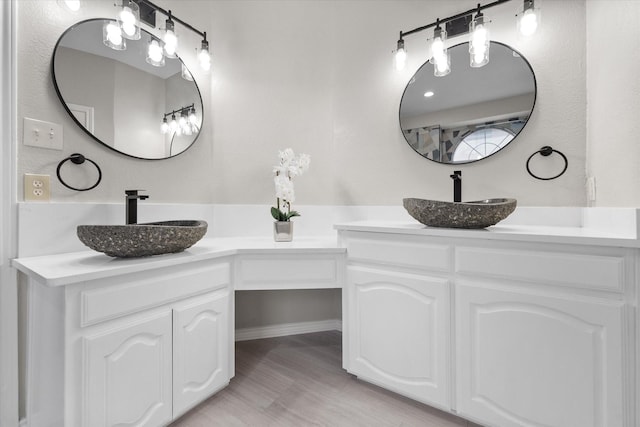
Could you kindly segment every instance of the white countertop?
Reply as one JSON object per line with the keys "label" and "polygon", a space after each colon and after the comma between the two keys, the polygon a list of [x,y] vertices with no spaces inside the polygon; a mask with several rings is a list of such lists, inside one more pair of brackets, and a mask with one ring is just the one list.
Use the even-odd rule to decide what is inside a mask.
{"label": "white countertop", "polygon": [[190,248],[181,253],[161,255],[139,258],[114,258],[91,250],[53,255],[19,258],[12,260],[12,266],[26,274],[49,286],[58,286],[115,276],[182,264],[240,254],[307,253],[343,253],[347,250],[337,247],[337,238],[333,237],[295,237],[292,242],[274,242],[272,238],[219,238],[203,239]]}
{"label": "white countertop", "polygon": [[368,221],[360,221],[347,223],[336,224],[334,228],[339,231],[359,231],[398,234],[406,234],[426,236],[490,240],[500,240],[543,243],[553,243],[617,247],[640,248],[640,240],[634,233],[590,227],[566,227],[522,225],[504,225],[500,224],[483,229],[459,229],[428,227],[417,222]]}

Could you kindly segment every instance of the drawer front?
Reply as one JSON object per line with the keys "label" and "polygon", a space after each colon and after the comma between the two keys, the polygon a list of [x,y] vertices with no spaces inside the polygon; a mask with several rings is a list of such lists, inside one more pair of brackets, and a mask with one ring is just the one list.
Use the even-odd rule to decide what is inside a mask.
{"label": "drawer front", "polygon": [[241,256],[237,257],[235,284],[235,290],[264,290],[287,289],[307,289],[338,288],[342,287],[342,271],[343,259],[342,255],[311,256],[288,254],[276,256],[272,255],[256,256]]}
{"label": "drawer front", "polygon": [[348,257],[350,261],[368,262],[382,264],[423,269],[433,271],[449,272],[452,268],[452,246],[447,244],[428,243],[423,239],[412,236],[388,236],[377,234],[373,237],[350,234],[346,240]]}
{"label": "drawer front", "polygon": [[116,278],[104,279],[98,284],[80,292],[80,323],[82,327],[150,308],[225,286],[230,286],[230,267],[228,262],[213,265],[209,262],[205,264],[192,265],[188,264],[176,267],[159,269],[154,271]]}
{"label": "drawer front", "polygon": [[622,252],[618,254],[588,253],[567,253],[550,251],[546,252],[540,251],[501,248],[457,247],[456,252],[456,273],[492,277],[554,285],[558,284],[587,289],[615,291],[622,291],[624,286],[625,272],[625,256]]}

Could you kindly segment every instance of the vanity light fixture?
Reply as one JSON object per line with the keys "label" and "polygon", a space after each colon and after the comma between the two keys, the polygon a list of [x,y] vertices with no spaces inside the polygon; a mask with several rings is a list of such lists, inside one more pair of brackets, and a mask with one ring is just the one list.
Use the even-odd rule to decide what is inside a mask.
{"label": "vanity light fixture", "polygon": [[174,22],[171,18],[171,12],[172,11],[168,10],[169,16],[165,23],[165,28],[163,36],[165,56],[171,58],[177,58],[176,52],[178,41],[175,31],[175,26]]}
{"label": "vanity light fixture", "polygon": [[118,12],[117,19],[121,29],[124,37],[131,40],[139,40],[141,37],[141,33],[139,24],[140,12],[139,5],[132,0],[122,0],[121,10]]}
{"label": "vanity light fixture", "polygon": [[146,62],[156,67],[161,67],[165,65],[165,58],[163,54],[163,49],[158,40],[152,37],[151,36],[148,46]]}
{"label": "vanity light fixture", "polygon": [[[396,69],[401,70],[397,63],[406,61],[406,53],[404,37],[410,35],[418,33],[434,27],[434,38],[431,45],[429,61],[434,65],[434,76],[446,76],[450,71],[450,59],[445,46],[447,31],[451,38],[471,31],[472,36],[469,44],[470,56],[470,63],[472,67],[480,67],[488,63],[490,40],[486,21],[481,11],[510,1],[512,0],[497,0],[484,5],[478,4],[476,8],[442,19],[438,18],[435,22],[407,31],[401,31],[395,52]],[[539,22],[539,10],[534,8],[534,0],[524,0],[523,12],[518,15],[518,27],[522,34],[533,34]],[[460,23],[464,24],[461,29]]]}
{"label": "vanity light fixture", "polygon": [[445,47],[446,35],[447,35],[446,31],[441,28],[439,20],[436,20],[436,27],[434,31],[434,38],[431,43],[430,50],[430,61],[434,66],[434,75],[439,77],[448,75],[451,71],[450,62],[450,56],[447,49]]}
{"label": "vanity light fixture", "polygon": [[[163,134],[171,132],[171,133],[190,135],[198,131],[197,118],[194,104],[190,104],[164,114],[160,129]],[[171,121],[167,123],[167,117],[171,116]]]}
{"label": "vanity light fixture", "polygon": [[540,12],[539,8],[535,8],[534,4],[534,0],[524,0],[523,11],[517,15],[517,27],[520,34],[526,37],[533,35],[536,31],[539,25],[540,19]]}
{"label": "vanity light fixture", "polygon": [[489,31],[484,20],[484,16],[480,9],[480,4],[478,4],[478,11],[471,23],[470,22],[469,30],[471,34],[471,39],[469,43],[470,62],[470,66],[476,68],[486,65],[489,61],[489,52],[490,44]]}
{"label": "vanity light fixture", "polygon": [[400,37],[397,43],[397,49],[395,52],[395,68],[399,71],[403,70],[406,64],[406,60],[407,56],[406,51],[404,45],[404,41],[402,37],[402,31]]}
{"label": "vanity light fixture", "polygon": [[167,121],[167,117],[165,116],[163,119],[161,126],[161,132],[162,134],[166,134],[168,133],[170,129],[169,125]]}
{"label": "vanity light fixture", "polygon": [[124,37],[123,37],[121,28],[113,21],[106,21],[103,25],[103,43],[107,46],[115,50],[126,50],[126,43]]}
{"label": "vanity light fixture", "polygon": [[211,64],[211,60],[209,50],[209,44],[206,38],[206,31],[203,34],[203,39],[201,43],[201,48],[198,54],[198,59],[203,70],[207,71],[210,70]]}
{"label": "vanity light fixture", "polygon": [[[202,37],[201,49],[198,55],[199,62],[204,70],[207,71],[211,68],[211,60],[209,50],[209,44],[206,38],[206,33],[198,30],[186,22],[173,15],[171,11],[163,9],[152,2],[148,0],[123,0],[117,15],[117,21],[120,28],[122,37],[133,40],[137,40],[141,38],[140,24],[140,15],[141,7],[144,12],[143,17],[145,23],[153,27],[155,24],[155,12],[162,13],[167,17],[162,35],[162,43],[158,40],[150,42],[146,61],[155,66],[160,66],[164,65],[164,57],[173,58],[177,57],[176,52],[178,41],[176,34],[175,27],[176,22],[194,32]],[[160,47],[161,60],[158,56],[156,45]],[[188,78],[183,71],[183,77],[188,80],[193,80],[194,77]],[[74,0],[78,2],[83,0]]]}

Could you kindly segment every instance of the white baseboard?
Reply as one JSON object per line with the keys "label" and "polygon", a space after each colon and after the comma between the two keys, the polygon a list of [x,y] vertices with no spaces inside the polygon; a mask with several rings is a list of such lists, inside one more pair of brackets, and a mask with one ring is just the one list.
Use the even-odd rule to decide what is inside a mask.
{"label": "white baseboard", "polygon": [[334,330],[342,331],[342,321],[338,319],[329,319],[331,320],[314,321],[294,323],[289,323],[257,327],[238,329],[235,332],[235,341],[242,341],[293,335],[318,332]]}

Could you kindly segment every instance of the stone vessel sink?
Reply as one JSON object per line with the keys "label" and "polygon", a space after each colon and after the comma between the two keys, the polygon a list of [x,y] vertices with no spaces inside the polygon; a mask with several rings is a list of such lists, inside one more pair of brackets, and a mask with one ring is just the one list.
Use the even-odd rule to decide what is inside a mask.
{"label": "stone vessel sink", "polygon": [[208,225],[206,221],[196,220],[174,220],[140,224],[122,225],[81,225],[77,227],[77,236],[85,245],[92,249],[113,257],[139,257],[180,252],[192,246],[206,234]]}
{"label": "stone vessel sink", "polygon": [[411,198],[404,198],[403,205],[410,215],[421,223],[432,227],[478,229],[485,228],[496,224],[511,214],[516,209],[516,199],[500,198],[466,202],[449,202]]}

